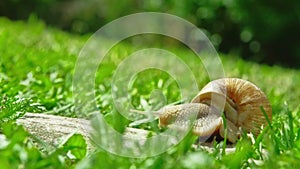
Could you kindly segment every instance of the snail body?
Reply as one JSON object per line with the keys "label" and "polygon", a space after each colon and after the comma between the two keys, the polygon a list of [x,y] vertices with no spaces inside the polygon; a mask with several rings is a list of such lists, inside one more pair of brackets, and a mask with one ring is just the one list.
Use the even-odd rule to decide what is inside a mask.
{"label": "snail body", "polygon": [[[267,125],[267,120],[262,110],[262,107],[271,121],[272,117],[272,110],[269,102],[265,94],[256,86],[252,83],[248,81],[236,78],[225,78],[221,79],[215,80],[207,84],[196,96],[190,103],[180,104],[182,105],[166,106],[159,110],[159,126],[165,126],[187,120],[187,115],[196,114],[196,119],[193,124],[193,133],[201,137],[208,137],[214,133],[218,133],[224,138],[225,133],[224,124],[226,122],[227,130],[227,137],[230,142],[235,143],[240,133],[239,134],[240,129],[258,136],[261,130],[261,127]],[[222,118],[222,112],[225,116],[225,119]]]}

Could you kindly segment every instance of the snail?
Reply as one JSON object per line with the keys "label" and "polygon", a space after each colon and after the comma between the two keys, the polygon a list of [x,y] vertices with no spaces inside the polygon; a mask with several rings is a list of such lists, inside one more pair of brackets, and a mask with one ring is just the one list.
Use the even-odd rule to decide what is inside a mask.
{"label": "snail", "polygon": [[[197,116],[193,123],[192,130],[195,135],[205,138],[217,133],[222,137],[225,138],[224,120],[226,120],[227,138],[230,142],[235,143],[239,136],[241,130],[257,135],[260,133],[262,126],[267,126],[267,120],[262,110],[262,107],[270,121],[272,118],[272,110],[269,102],[265,94],[254,84],[248,81],[236,78],[225,78],[212,81],[205,86],[203,88],[190,103],[186,103],[178,105],[168,105],[155,112],[159,119],[159,126],[167,126],[175,124],[181,124],[181,122],[187,120],[186,116],[190,115],[196,112]],[[225,118],[222,118],[222,113],[224,113]]]}

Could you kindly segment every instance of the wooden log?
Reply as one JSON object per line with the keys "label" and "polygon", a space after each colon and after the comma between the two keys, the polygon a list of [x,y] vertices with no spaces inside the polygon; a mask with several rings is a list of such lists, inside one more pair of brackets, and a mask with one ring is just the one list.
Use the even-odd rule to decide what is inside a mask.
{"label": "wooden log", "polygon": [[[92,126],[89,120],[82,119],[78,118],[71,118],[59,116],[52,115],[40,114],[26,113],[22,118],[17,119],[17,124],[21,125],[34,137],[33,140],[37,140],[37,138],[41,140],[36,142],[38,147],[45,151],[51,151],[55,149],[60,141],[66,137],[74,133],[78,133],[84,136],[86,140],[88,147],[88,152],[90,153],[94,151],[95,147],[90,138],[89,132],[86,131]],[[132,128],[126,128],[124,135],[125,139],[123,140],[131,140],[125,138],[138,138],[142,141],[146,141],[149,131],[140,129]],[[211,143],[196,143],[192,146],[198,151],[205,151],[209,153],[216,151],[213,147]],[[232,153],[236,152],[235,145],[227,145],[225,151],[226,154]],[[248,159],[249,163],[254,163],[260,165],[264,162],[261,160],[256,160],[252,158]],[[265,149],[261,149],[264,159],[268,159],[268,153]],[[5,137],[0,133],[0,140],[1,142],[5,141]],[[128,142],[129,146],[133,142]],[[42,141],[45,144],[40,145]],[[222,151],[221,147],[218,151]]]}
{"label": "wooden log", "polygon": [[[89,120],[78,118],[72,118],[60,116],[43,114],[35,113],[27,113],[22,117],[17,120],[17,124],[21,125],[32,135],[37,139],[43,142],[48,148],[55,147],[65,138],[72,134],[77,133],[83,135],[87,143],[89,150],[93,150],[95,147],[92,142],[90,138],[90,131],[92,131],[91,124]],[[138,137],[142,140],[146,138],[149,132],[145,130],[133,128],[126,128],[124,135],[125,138]]]}
{"label": "wooden log", "polygon": [[[76,133],[83,135],[86,140],[88,146],[88,150],[91,151],[95,149],[94,145],[91,141],[90,136],[88,130],[91,129],[91,125],[90,121],[85,119],[64,117],[60,116],[43,114],[33,113],[26,113],[23,117],[17,119],[17,123],[23,126],[30,134],[44,142],[44,146],[47,145],[46,149],[53,148],[57,147],[61,140],[67,137],[71,134]],[[125,138],[140,138],[141,141],[146,140],[149,133],[149,131],[141,129],[133,128],[126,128],[124,135]],[[205,151],[212,152],[213,150],[212,145],[207,143],[202,145],[196,144],[193,146],[200,146],[201,149]],[[234,146],[226,147],[226,152],[229,153],[235,152]]]}
{"label": "wooden log", "polygon": [[89,140],[88,133],[84,132],[85,131],[84,126],[89,126],[89,121],[84,119],[75,118],[71,118],[59,116],[43,114],[33,113],[26,113],[23,117],[19,118],[16,122],[24,127],[30,134],[34,136],[34,138],[39,140],[45,144],[42,144],[48,146],[45,148],[53,148],[59,145],[60,142],[71,134],[76,133],[83,135],[87,142],[89,149],[91,148],[91,143],[90,145]]}
{"label": "wooden log", "polygon": [[[60,141],[66,137],[74,133],[78,133],[84,136],[86,140],[88,147],[89,154],[95,150],[94,144],[91,141],[89,133],[87,131],[91,124],[89,120],[82,119],[78,118],[71,118],[59,116],[42,114],[27,113],[22,117],[17,120],[17,124],[21,125],[34,137],[33,140],[39,139],[41,140],[36,142],[38,147],[45,151],[51,151],[55,149]],[[146,140],[149,133],[149,131],[140,129],[132,128],[126,128],[124,135],[125,139],[128,138],[140,138],[141,141]],[[192,146],[198,151],[205,151],[209,153],[216,151],[213,147],[211,143],[202,143],[200,144],[196,143]],[[231,145],[226,147],[225,152],[226,154],[236,152],[235,145]],[[264,164],[262,160],[256,160],[251,158],[247,160],[250,163],[254,163],[258,165]],[[262,149],[264,159],[268,159],[268,152],[264,149]],[[2,142],[6,140],[4,135],[0,134],[0,141]],[[40,145],[42,141],[45,144]],[[217,152],[218,151],[222,151],[221,147]]]}

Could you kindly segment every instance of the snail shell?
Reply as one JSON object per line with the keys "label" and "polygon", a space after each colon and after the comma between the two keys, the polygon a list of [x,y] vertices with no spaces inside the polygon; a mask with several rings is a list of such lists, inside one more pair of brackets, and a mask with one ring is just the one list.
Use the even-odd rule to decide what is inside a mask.
{"label": "snail shell", "polygon": [[165,126],[173,122],[174,118],[178,118],[180,113],[187,114],[191,111],[193,112],[197,111],[198,115],[197,119],[194,124],[193,132],[201,137],[206,137],[218,131],[223,138],[224,136],[224,123],[220,111],[224,111],[228,132],[228,141],[235,142],[239,134],[239,130],[242,129],[251,132],[255,135],[259,134],[262,126],[266,126],[267,122],[266,117],[261,109],[262,107],[271,121],[272,117],[272,110],[269,102],[265,94],[256,86],[252,83],[248,81],[236,78],[224,78],[222,79],[214,80],[207,84],[190,103],[174,106],[169,106],[161,109],[161,114],[159,118],[161,126]]}

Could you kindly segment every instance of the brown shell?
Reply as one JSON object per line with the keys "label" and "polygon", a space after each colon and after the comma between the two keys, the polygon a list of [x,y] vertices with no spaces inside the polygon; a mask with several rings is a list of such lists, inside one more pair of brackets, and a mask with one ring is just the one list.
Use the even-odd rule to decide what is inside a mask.
{"label": "brown shell", "polygon": [[262,125],[267,126],[267,121],[261,109],[262,106],[271,121],[272,117],[272,110],[269,102],[265,94],[256,86],[252,83],[248,81],[236,78],[225,78],[221,79],[215,80],[207,84],[192,101],[194,103],[204,103],[212,105],[222,109],[224,108],[225,115],[228,120],[238,127],[240,127],[248,132],[252,132],[253,134],[258,135],[261,130]]}

